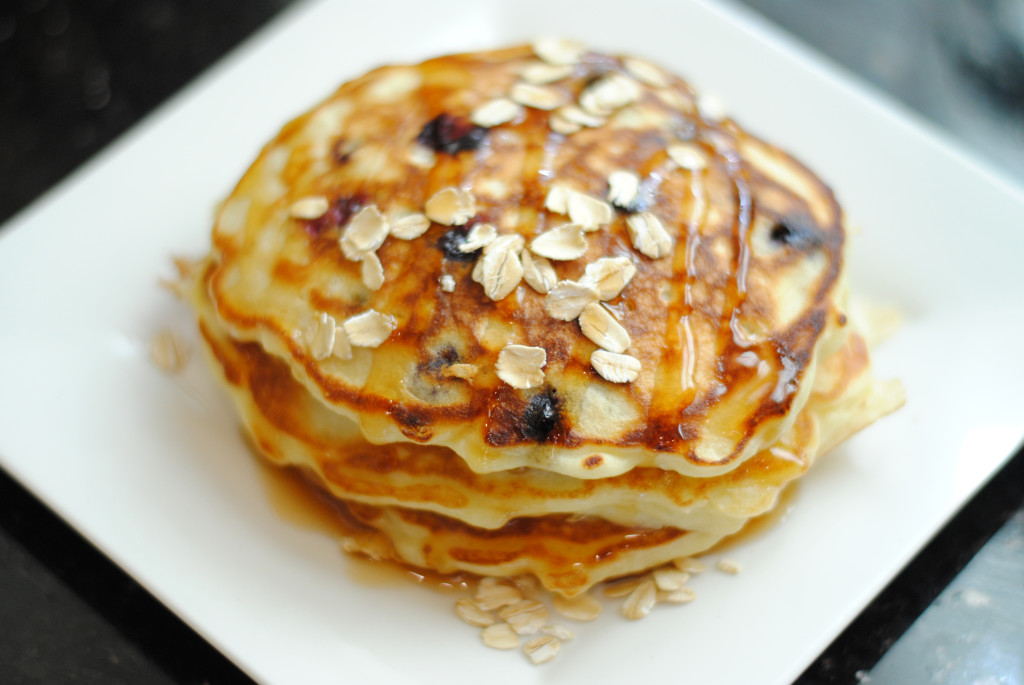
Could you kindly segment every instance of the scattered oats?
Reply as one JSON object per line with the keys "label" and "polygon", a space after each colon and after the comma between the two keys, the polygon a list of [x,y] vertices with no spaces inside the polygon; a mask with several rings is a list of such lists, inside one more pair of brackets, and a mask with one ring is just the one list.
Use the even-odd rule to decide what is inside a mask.
{"label": "scattered oats", "polygon": [[472,626],[483,628],[494,624],[496,620],[491,614],[481,609],[471,600],[467,598],[459,598],[455,604],[455,610],[457,615],[466,623]]}
{"label": "scattered oats", "polygon": [[593,114],[587,112],[577,105],[573,104],[568,104],[557,109],[554,113],[570,122],[586,127],[595,128],[604,125],[607,121],[606,117]]}
{"label": "scattered oats", "polygon": [[409,151],[407,158],[408,162],[414,166],[421,169],[432,169],[436,163],[436,155],[434,151],[427,147],[419,144],[413,144]]}
{"label": "scattered oats", "polygon": [[352,350],[352,345],[344,328],[340,326],[335,326],[335,332],[334,343],[331,351],[331,355],[341,360],[347,360],[351,359],[353,355]]}
{"label": "scattered oats", "polygon": [[173,278],[162,278],[158,279],[158,284],[163,288],[169,291],[178,299],[185,299],[187,291],[191,285],[192,273],[199,264],[198,260],[182,257],[175,257],[173,260],[175,268],[177,272],[177,277]]}
{"label": "scattered oats", "polygon": [[648,576],[637,576],[606,582],[604,589],[605,596],[612,598],[616,598],[623,597],[630,594],[644,582],[648,579]]}
{"label": "scattered oats", "polygon": [[600,376],[611,382],[617,383],[632,382],[638,377],[641,366],[640,361],[634,357],[628,355],[615,353],[602,349],[598,349],[591,354],[591,364]]}
{"label": "scattered oats", "polygon": [[425,206],[425,214],[432,221],[449,226],[457,226],[466,224],[476,213],[475,198],[468,192],[458,187],[448,187],[438,192],[428,199]]}
{"label": "scattered oats", "polygon": [[524,272],[524,279],[533,289],[542,294],[549,292],[557,282],[557,275],[552,265],[546,258],[532,255],[527,249],[521,253],[521,260]]}
{"label": "scattered oats", "polygon": [[685,585],[690,579],[690,574],[672,567],[662,567],[654,570],[652,576],[658,590],[671,592],[677,590]]}
{"label": "scattered oats", "polygon": [[673,565],[677,568],[691,574],[698,574],[704,572],[706,569],[706,565],[702,562],[696,559],[689,557],[683,557],[672,560]]}
{"label": "scattered oats", "polygon": [[626,330],[604,306],[597,302],[586,305],[579,317],[580,327],[585,336],[602,348],[611,352],[620,353],[624,352],[631,344],[630,336]]}
{"label": "scattered oats", "polygon": [[552,636],[542,636],[530,640],[525,643],[523,647],[526,654],[534,664],[540,664],[552,660],[557,654],[560,648],[561,644],[558,639]]}
{"label": "scattered oats", "polygon": [[392,66],[379,70],[376,77],[366,89],[366,94],[369,98],[378,102],[393,102],[402,96],[412,91],[421,85],[423,78],[418,70],[410,67],[400,66]]}
{"label": "scattered oats", "polygon": [[559,282],[546,293],[544,304],[545,310],[553,318],[564,321],[571,321],[579,317],[587,306],[598,301],[599,294],[596,288],[591,285],[569,280],[564,280]]}
{"label": "scattered oats", "polygon": [[579,282],[593,286],[598,290],[600,300],[611,300],[620,294],[636,273],[636,268],[628,257],[620,256],[618,257],[602,257],[587,265],[584,273]]}
{"label": "scattered oats", "polygon": [[572,598],[566,598],[556,594],[553,598],[553,605],[555,610],[564,617],[574,620],[583,622],[595,620],[603,610],[603,605],[589,593],[585,593]]}
{"label": "scattered oats", "polygon": [[358,212],[346,225],[339,240],[340,246],[346,257],[352,261],[361,261],[365,254],[376,251],[383,244],[389,233],[389,224],[387,220],[380,212],[376,205],[369,205]]}
{"label": "scattered oats", "polygon": [[650,130],[662,130],[674,126],[673,122],[675,118],[672,114],[665,112],[661,107],[653,107],[647,104],[640,104],[636,106],[624,108],[616,113],[611,120],[611,126],[615,129],[631,129],[639,131]]}
{"label": "scattered oats", "polygon": [[389,337],[396,327],[397,323],[394,317],[370,309],[360,314],[350,317],[343,322],[342,327],[347,335],[351,345],[359,347],[376,347]]}
{"label": "scattered oats", "polygon": [[521,601],[522,596],[518,589],[493,577],[484,577],[480,581],[474,598],[477,606],[484,611],[489,611]]}
{"label": "scattered oats", "polygon": [[579,224],[585,232],[597,230],[600,226],[611,223],[614,217],[614,212],[611,206],[604,201],[579,192],[569,191],[568,200],[568,214],[572,223]]}
{"label": "scattered oats", "polygon": [[545,208],[552,212],[569,216],[573,224],[577,224],[587,232],[595,230],[602,225],[610,223],[614,217],[614,211],[609,204],[599,199],[556,183],[551,186],[545,200]]}
{"label": "scattered oats", "polygon": [[379,290],[384,283],[385,277],[382,265],[375,252],[369,252],[364,255],[361,261],[361,278],[366,287],[374,291]]}
{"label": "scattered oats", "polygon": [[484,262],[482,258],[479,258],[475,263],[473,269],[471,273],[471,279],[475,282],[482,283],[484,276]]}
{"label": "scattered oats", "polygon": [[563,185],[555,183],[550,188],[545,200],[545,208],[550,211],[556,213],[566,215],[568,214],[568,201],[570,189]]}
{"label": "scattered oats", "polygon": [[653,259],[661,258],[667,256],[671,253],[673,242],[661,221],[653,214],[649,212],[630,215],[626,220],[628,230],[634,247],[643,254]]}
{"label": "scattered oats", "polygon": [[544,378],[543,367],[546,363],[546,352],[545,348],[527,346],[509,343],[503,348],[499,354],[496,366],[496,371],[499,378],[513,387],[520,389],[528,389],[541,384]]}
{"label": "scattered oats", "polygon": [[484,628],[481,633],[482,639],[485,645],[492,648],[505,650],[518,649],[520,642],[520,638],[511,628],[507,623],[496,623]]}
{"label": "scattered oats", "polygon": [[666,105],[681,112],[692,113],[695,106],[692,101],[677,90],[673,88],[663,88],[655,91],[655,95]]}
{"label": "scattered oats", "polygon": [[325,214],[329,208],[329,202],[326,197],[318,196],[311,196],[302,198],[294,202],[290,208],[290,214],[293,218],[309,220],[314,220],[319,218]]}
{"label": "scattered oats", "polygon": [[494,240],[497,236],[497,229],[493,224],[485,223],[481,223],[473,226],[467,234],[463,242],[458,246],[458,250],[463,253],[471,253],[482,248]]}
{"label": "scattered oats", "polygon": [[514,585],[525,595],[535,594],[540,586],[539,582],[535,576],[527,574],[522,574],[512,577],[511,579]]}
{"label": "scattered oats", "polygon": [[741,570],[740,564],[733,560],[727,558],[723,558],[718,561],[716,565],[719,571],[732,575],[738,574]]}
{"label": "scattered oats", "polygon": [[521,78],[528,83],[536,85],[543,85],[564,79],[572,75],[574,68],[572,64],[551,64],[538,61],[527,64],[520,73]]}
{"label": "scattered oats", "polygon": [[504,234],[497,237],[483,248],[484,254],[499,251],[511,251],[518,255],[523,249],[525,245],[525,240],[520,234]]}
{"label": "scattered oats", "polygon": [[486,250],[478,260],[472,274],[473,280],[480,283],[488,297],[495,301],[501,300],[513,291],[521,282],[524,272],[523,266],[513,243],[506,241],[502,243],[503,248]]}
{"label": "scattered oats", "polygon": [[[483,257],[493,254],[514,253],[517,257],[522,251],[525,244],[525,240],[520,234],[507,234],[500,235],[483,248]],[[472,272],[471,277],[475,282],[482,283],[485,277],[485,267],[490,266],[493,262],[485,262],[482,257],[475,264]],[[514,264],[505,268],[516,269]]]}
{"label": "scattered oats", "polygon": [[658,591],[658,601],[661,602],[677,604],[686,604],[692,602],[696,598],[696,594],[692,588],[683,586],[674,590],[668,591]]}
{"label": "scattered oats", "polygon": [[727,117],[727,111],[724,102],[714,95],[706,93],[699,95],[697,99],[697,108],[699,113],[704,120],[718,121]]}
{"label": "scattered oats", "polygon": [[530,248],[534,254],[551,259],[564,261],[577,259],[583,256],[588,248],[583,229],[579,224],[567,223],[548,230],[535,237],[530,244]]}
{"label": "scattered oats", "polygon": [[567,97],[563,92],[549,86],[543,86],[526,83],[516,83],[511,89],[509,95],[513,101],[527,107],[544,110],[553,110],[567,103]]}
{"label": "scattered oats", "polygon": [[489,128],[512,121],[523,113],[523,109],[520,105],[508,98],[501,97],[489,101],[471,111],[470,120],[476,125]]}
{"label": "scattered oats", "polygon": [[440,286],[442,291],[447,292],[453,292],[456,286],[456,282],[454,278],[451,274],[443,274],[439,280]]}
{"label": "scattered oats", "polygon": [[660,68],[648,62],[634,58],[626,58],[623,62],[624,67],[633,77],[646,84],[656,88],[661,88],[669,85],[669,80],[664,71]]}
{"label": "scattered oats", "polygon": [[325,359],[331,355],[334,346],[336,333],[335,334],[336,320],[325,312],[321,312],[314,325],[312,333],[309,337],[309,350],[314,359],[319,361]]}
{"label": "scattered oats", "polygon": [[655,584],[653,580],[647,579],[634,589],[632,593],[625,600],[621,608],[621,612],[624,617],[631,620],[637,620],[646,616],[656,604],[657,600],[657,593]]}
{"label": "scattered oats", "polygon": [[182,369],[187,357],[185,345],[178,335],[171,331],[165,330],[156,334],[152,341],[150,349],[150,357],[155,366],[166,373],[176,373]]}
{"label": "scattered oats", "polygon": [[572,639],[576,636],[570,629],[560,624],[550,624],[543,627],[541,631],[546,634],[563,641]]}
{"label": "scattered oats", "polygon": [[390,234],[402,240],[412,240],[419,237],[425,233],[430,225],[430,221],[424,214],[418,213],[413,213],[397,218],[390,219],[391,229]]}
{"label": "scattered oats", "polygon": [[524,599],[514,604],[506,606],[498,610],[498,616],[507,622],[518,635],[531,635],[537,633],[546,623],[548,616],[548,611],[544,603],[531,599]]}
{"label": "scattered oats", "polygon": [[579,103],[583,110],[592,115],[604,117],[623,107],[636,101],[641,95],[640,85],[630,77],[617,73],[611,73],[596,80],[586,87],[580,95]]}
{"label": "scattered oats", "polygon": [[535,54],[547,63],[555,65],[572,65],[578,63],[587,51],[587,46],[579,41],[556,37],[540,37],[531,44]]}
{"label": "scattered oats", "polygon": [[635,172],[622,170],[612,171],[608,178],[609,189],[607,195],[608,201],[614,206],[625,209],[631,205],[638,195],[641,179]]}
{"label": "scattered oats", "polygon": [[475,377],[479,370],[477,366],[473,364],[461,363],[455,363],[444,368],[442,375],[449,378],[458,378],[464,380],[471,380]]}
{"label": "scattered oats", "polygon": [[668,146],[667,151],[670,158],[682,168],[693,171],[698,171],[707,167],[707,159],[704,153],[696,144],[690,143],[676,143]]}
{"label": "scattered oats", "polygon": [[549,126],[553,131],[562,135],[571,135],[578,132],[582,129],[582,125],[567,119],[556,111],[551,114],[549,120]]}

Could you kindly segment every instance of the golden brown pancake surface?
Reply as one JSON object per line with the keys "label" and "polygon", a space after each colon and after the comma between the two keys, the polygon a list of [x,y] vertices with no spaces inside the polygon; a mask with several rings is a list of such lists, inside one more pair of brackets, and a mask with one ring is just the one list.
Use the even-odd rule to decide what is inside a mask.
{"label": "golden brown pancake surface", "polygon": [[[342,86],[333,96],[287,126],[264,150],[221,209],[215,229],[210,295],[225,326],[239,339],[255,341],[287,363],[296,377],[335,411],[355,420],[372,443],[404,441],[450,447],[477,473],[531,466],[580,478],[604,478],[644,465],[703,476],[729,471],[787,432],[808,394],[819,352],[842,343],[842,215],[829,189],[799,163],[730,122],[704,116],[689,85],[663,72],[640,71],[628,59],[588,53],[560,79],[522,91],[524,75],[539,62],[528,47],[439,58],[416,66],[385,67]],[[590,220],[598,225],[572,233],[571,258],[549,260],[555,281],[578,287],[595,264],[624,264],[632,276],[621,291],[593,301],[599,325],[611,318],[624,332],[605,351],[629,356],[640,369],[628,383],[605,380],[591,359],[600,346],[585,334],[581,317],[552,317],[553,294],[540,292],[522,277],[496,300],[474,276],[489,249],[460,250],[480,225],[491,225],[499,243],[523,242],[488,263],[502,281],[549,250],[537,236]],[[318,329],[328,324],[344,332],[347,321],[369,312],[393,328],[377,346],[352,346],[350,358],[315,349]],[[515,387],[497,375],[498,357],[509,343],[544,350],[543,377],[530,388]],[[463,224],[432,220],[421,235],[406,240],[410,215],[420,214],[445,189],[457,189],[473,199]],[[359,253],[340,244],[356,218],[377,212],[391,230],[372,250]],[[505,98],[524,100],[510,120],[491,126],[474,125],[482,106]],[[597,117],[590,94],[609,81],[629,91],[630,101]],[[634,174],[639,189],[619,207],[607,201],[614,172]],[[590,123],[569,134],[555,119],[579,104],[591,104]],[[551,199],[555,187],[568,190],[578,206],[600,200],[598,216]],[[652,217],[665,230],[639,233]]]}

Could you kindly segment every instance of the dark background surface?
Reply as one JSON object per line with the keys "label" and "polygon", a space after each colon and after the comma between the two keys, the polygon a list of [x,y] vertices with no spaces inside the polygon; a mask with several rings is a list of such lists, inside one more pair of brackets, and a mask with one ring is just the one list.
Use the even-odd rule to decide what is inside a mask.
{"label": "dark background surface", "polygon": [[[225,0],[97,0],[81,2],[23,0],[0,4],[0,223],[55,184],[289,4],[286,0],[261,0],[238,3]],[[0,471],[0,683],[246,683],[249,679],[7,475]],[[1003,523],[1024,504],[1024,453],[1018,453],[815,663],[800,680],[806,683],[853,683],[878,660]],[[796,16],[808,35],[820,38],[820,50],[842,53],[842,46],[827,39],[829,30],[843,33],[843,12],[855,3],[830,2]],[[769,14],[801,3],[749,2]],[[832,54],[837,59],[855,63],[862,53]],[[871,80],[870,63],[859,70]],[[773,17],[786,24],[787,15]]]}

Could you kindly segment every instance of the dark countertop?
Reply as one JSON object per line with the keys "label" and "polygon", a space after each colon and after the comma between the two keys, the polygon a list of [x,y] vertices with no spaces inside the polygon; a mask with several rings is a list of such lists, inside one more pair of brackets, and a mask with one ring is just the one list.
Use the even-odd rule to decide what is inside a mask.
{"label": "dark countertop", "polygon": [[[289,4],[286,0],[252,0],[243,4],[220,0],[97,0],[90,2],[19,0],[0,10],[0,223],[63,178]],[[0,473],[0,680],[6,683],[242,683],[250,680],[6,474]],[[946,1],[930,5],[942,12],[922,23],[927,3],[912,0],[826,3],[810,0],[746,0],[752,6],[852,70],[948,128],[1012,175],[1024,167],[1014,153],[1021,139],[1020,95],[1000,69],[1013,71],[1015,63],[1006,66],[975,48],[967,58],[959,53],[955,38],[935,39],[935,31],[959,17],[960,5],[992,5],[996,3]],[[802,676],[803,683],[899,682],[899,658],[917,659],[928,644],[928,617],[943,613],[943,591],[964,593],[964,580],[953,580],[969,561],[968,573],[981,573],[996,560],[1019,579],[1021,554],[1005,562],[1004,546],[982,548],[993,534],[1018,540],[1024,494],[1024,452],[1020,452],[959,513]],[[993,682],[1024,683],[1020,671]],[[888,650],[889,654],[876,673],[866,674]],[[921,620],[903,641],[900,636],[921,616]],[[900,657],[901,646],[910,644],[908,657]]]}

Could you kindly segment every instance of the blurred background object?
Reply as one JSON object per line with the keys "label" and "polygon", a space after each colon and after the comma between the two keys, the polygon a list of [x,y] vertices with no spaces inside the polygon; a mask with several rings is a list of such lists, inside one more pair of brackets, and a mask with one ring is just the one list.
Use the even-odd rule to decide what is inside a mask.
{"label": "blurred background object", "polygon": [[938,125],[1017,182],[1024,182],[1024,0],[737,0],[741,4],[749,6],[807,44]]}
{"label": "blurred background object", "polygon": [[[1024,0],[739,0],[801,40],[938,126],[975,156],[1019,186],[1024,182]],[[857,682],[884,685],[927,682],[948,685],[1024,685],[1024,623],[1020,616],[1024,594],[1024,482],[1013,487],[1017,511],[871,669],[854,670],[828,663],[829,653],[804,673],[805,682]],[[886,602],[883,596],[872,608],[881,615]],[[1024,225],[1017,248],[1024,258]],[[1006,468],[997,478],[1015,477]],[[840,649],[835,658],[851,661]],[[894,602],[891,610],[897,615],[902,608]]]}
{"label": "blurred background object", "polygon": [[48,188],[179,89],[286,6],[289,0],[81,0],[2,0],[0,8],[0,223]]}
{"label": "blurred background object", "polygon": [[[290,0],[6,0],[0,4],[0,223],[46,191],[289,5]],[[801,678],[801,683],[941,683],[947,685],[1024,685],[1024,535],[1024,452],[1019,452]],[[0,680],[6,683],[237,683],[248,679],[7,475],[0,471]],[[746,6],[945,131],[964,148],[1017,184],[1024,183],[1024,0],[730,0],[736,6]]]}

